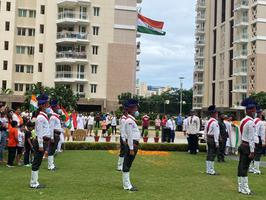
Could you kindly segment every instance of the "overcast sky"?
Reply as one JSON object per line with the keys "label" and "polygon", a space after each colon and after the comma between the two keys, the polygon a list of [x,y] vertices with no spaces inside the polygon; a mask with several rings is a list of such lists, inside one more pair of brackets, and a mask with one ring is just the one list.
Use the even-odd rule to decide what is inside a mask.
{"label": "overcast sky", "polygon": [[165,22],[164,30],[166,31],[166,36],[157,36],[142,34],[141,39],[140,72],[137,73],[138,78],[149,85],[160,86],[168,86],[179,87],[180,83],[179,79],[180,75],[185,77],[184,84],[184,88],[191,88],[193,83],[194,51],[194,38],[195,16],[195,4],[196,0],[143,0],[141,13],[145,16],[155,20],[160,20]]}

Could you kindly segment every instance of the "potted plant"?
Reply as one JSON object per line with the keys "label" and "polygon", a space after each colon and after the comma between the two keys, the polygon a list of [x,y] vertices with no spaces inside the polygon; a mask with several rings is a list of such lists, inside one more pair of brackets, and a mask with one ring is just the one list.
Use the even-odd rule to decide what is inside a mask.
{"label": "potted plant", "polygon": [[157,143],[159,142],[159,134],[160,134],[159,130],[156,130],[155,133],[154,142]]}
{"label": "potted plant", "polygon": [[143,140],[146,144],[148,140],[148,130],[146,130],[148,129],[144,130],[144,135]]}
{"label": "potted plant", "polygon": [[106,142],[110,142],[111,138],[112,131],[110,127],[107,131],[107,136],[104,138],[106,138]]}
{"label": "potted plant", "polygon": [[94,136],[95,142],[98,142],[99,140],[98,131],[97,127],[94,131]]}

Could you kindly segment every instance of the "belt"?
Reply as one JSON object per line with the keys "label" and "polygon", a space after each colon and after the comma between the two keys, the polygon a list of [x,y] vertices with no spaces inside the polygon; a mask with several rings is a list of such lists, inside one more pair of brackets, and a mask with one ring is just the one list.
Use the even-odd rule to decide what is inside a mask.
{"label": "belt", "polygon": [[242,140],[242,145],[247,146],[249,146],[249,142],[243,141]]}
{"label": "belt", "polygon": [[214,135],[207,135],[208,138],[214,138]]}

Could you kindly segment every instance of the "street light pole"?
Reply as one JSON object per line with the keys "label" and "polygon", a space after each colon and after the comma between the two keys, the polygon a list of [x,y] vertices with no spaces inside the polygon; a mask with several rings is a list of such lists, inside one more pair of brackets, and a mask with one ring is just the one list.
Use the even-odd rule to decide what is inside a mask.
{"label": "street light pole", "polygon": [[180,113],[182,117],[182,112],[183,98],[183,83],[184,77],[179,77],[180,81]]}

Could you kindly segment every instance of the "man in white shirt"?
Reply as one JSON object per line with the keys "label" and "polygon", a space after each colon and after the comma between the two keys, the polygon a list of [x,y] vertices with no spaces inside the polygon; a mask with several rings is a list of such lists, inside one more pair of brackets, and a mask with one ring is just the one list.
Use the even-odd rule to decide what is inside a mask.
{"label": "man in white shirt", "polygon": [[125,136],[127,144],[124,156],[122,179],[123,181],[123,188],[126,190],[133,191],[137,191],[137,188],[132,185],[130,179],[130,169],[138,151],[139,141],[141,137],[141,135],[137,125],[135,117],[139,117],[138,106],[138,101],[133,99],[129,99],[126,104],[127,109],[128,113],[127,118],[125,124]]}
{"label": "man in white shirt", "polygon": [[239,157],[238,172],[238,192],[243,194],[250,195],[252,194],[248,184],[248,171],[250,163],[254,158],[255,144],[256,124],[255,126],[254,120],[256,113],[256,103],[253,99],[249,98],[245,98],[241,104],[242,106],[246,107],[246,117],[241,121],[240,126],[240,130],[242,142],[239,148],[239,153],[240,153]]}
{"label": "man in white shirt", "polygon": [[254,122],[256,126],[255,143],[255,155],[254,160],[250,165],[250,171],[248,172],[251,172],[255,174],[261,174],[260,167],[260,161],[263,150],[263,148],[265,145],[265,126],[263,120],[262,122],[262,118],[263,110],[259,107],[257,107],[257,116],[254,121]]}
{"label": "man in white shirt", "polygon": [[32,170],[31,174],[30,187],[36,189],[42,188],[46,186],[40,185],[38,181],[39,171],[40,165],[41,165],[44,153],[44,149],[46,149],[50,140],[51,136],[51,132],[49,124],[49,119],[47,113],[50,113],[49,106],[48,96],[45,94],[41,94],[41,95],[37,97],[39,109],[40,111],[35,123],[36,138],[33,141],[34,155],[34,159],[32,165]]}
{"label": "man in white shirt", "polygon": [[51,103],[51,107],[53,111],[53,112],[50,118],[49,122],[51,133],[51,141],[49,146],[48,157],[48,170],[54,171],[56,168],[54,160],[54,155],[58,145],[58,143],[60,139],[60,134],[65,132],[61,125],[61,121],[59,113],[59,107],[57,103],[57,100],[52,100]]}
{"label": "man in white shirt", "polygon": [[175,121],[174,116],[173,116],[169,118],[166,124],[166,126],[169,130],[170,128],[170,142],[172,142],[173,144],[175,137],[176,124]]}
{"label": "man in white shirt", "polygon": [[88,132],[90,137],[93,129],[94,123],[94,114],[92,111],[88,117],[87,122],[87,134]]}
{"label": "man in white shirt", "polygon": [[198,116],[197,118],[195,111],[193,110],[190,111],[190,116],[187,118],[186,123],[186,133],[189,137],[190,147],[190,153],[193,154],[197,154],[198,140],[198,138],[197,134],[199,133],[200,129],[200,120]]}
{"label": "man in white shirt", "polygon": [[205,126],[204,133],[206,137],[207,141],[207,150],[206,169],[206,173],[210,175],[216,175],[216,173],[214,167],[214,161],[217,154],[217,150],[219,146],[219,137],[220,133],[218,121],[217,120],[218,116],[218,112],[216,109],[215,105],[211,105],[213,106],[209,106],[208,111],[210,114],[210,118],[206,124]]}
{"label": "man in white shirt", "polygon": [[123,115],[120,120],[120,152],[118,162],[117,169],[118,171],[122,171],[124,159],[125,150],[126,146],[126,142],[125,129],[125,125],[127,117],[128,113],[127,115],[127,110],[124,104],[124,110]]}
{"label": "man in white shirt", "polygon": [[83,117],[82,113],[78,113],[77,120],[77,129],[82,129],[83,130],[85,126],[84,121],[84,115]]}

